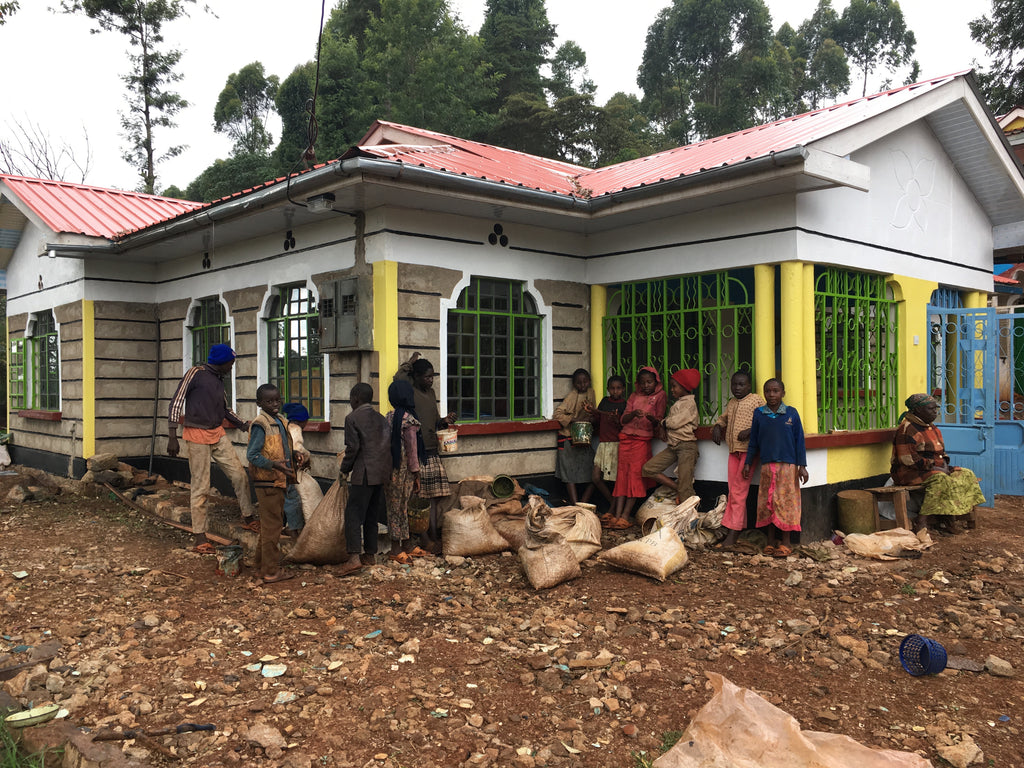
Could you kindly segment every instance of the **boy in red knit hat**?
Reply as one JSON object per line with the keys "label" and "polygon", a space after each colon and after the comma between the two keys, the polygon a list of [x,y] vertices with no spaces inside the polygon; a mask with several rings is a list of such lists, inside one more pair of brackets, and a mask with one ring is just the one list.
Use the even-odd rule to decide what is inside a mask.
{"label": "boy in red knit hat", "polygon": [[[642,472],[644,478],[653,478],[662,484],[677,490],[677,500],[682,501],[695,494],[693,486],[695,465],[699,455],[695,431],[700,421],[694,393],[700,382],[700,372],[696,369],[682,369],[674,372],[670,378],[670,392],[674,402],[663,422],[667,435],[668,446],[644,464]],[[669,477],[664,472],[677,463],[676,479]]]}

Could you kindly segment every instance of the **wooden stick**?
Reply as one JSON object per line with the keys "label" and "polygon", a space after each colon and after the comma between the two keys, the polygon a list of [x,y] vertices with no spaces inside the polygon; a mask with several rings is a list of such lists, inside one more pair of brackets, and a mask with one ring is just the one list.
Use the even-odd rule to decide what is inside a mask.
{"label": "wooden stick", "polygon": [[[103,483],[103,486],[116,496],[120,501],[131,508],[156,520],[172,527],[191,533],[192,531],[191,527],[164,518],[133,502],[108,483]],[[234,543],[230,540],[208,532],[205,535],[208,540],[223,545],[229,545]]]}

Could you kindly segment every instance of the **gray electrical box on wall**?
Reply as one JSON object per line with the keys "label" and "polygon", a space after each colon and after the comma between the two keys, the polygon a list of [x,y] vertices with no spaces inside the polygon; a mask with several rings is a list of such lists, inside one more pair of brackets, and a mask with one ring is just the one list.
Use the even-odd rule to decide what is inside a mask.
{"label": "gray electrical box on wall", "polygon": [[320,305],[320,352],[373,350],[372,327],[372,276],[359,276],[330,281],[322,285]]}

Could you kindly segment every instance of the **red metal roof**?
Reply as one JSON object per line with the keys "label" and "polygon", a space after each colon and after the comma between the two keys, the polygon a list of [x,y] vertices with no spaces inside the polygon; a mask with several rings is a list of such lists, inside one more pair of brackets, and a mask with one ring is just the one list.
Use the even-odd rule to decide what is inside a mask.
{"label": "red metal roof", "polygon": [[432,144],[399,144],[391,143],[359,146],[346,153],[341,159],[360,156],[394,161],[471,177],[561,194],[572,195],[575,188],[572,180],[590,170],[584,167],[426,130],[378,120],[375,125],[391,127],[399,131],[430,140]]}
{"label": "red metal roof", "polygon": [[935,89],[971,71],[960,72],[843,103],[649,156],[593,170],[408,126],[380,121],[376,124],[429,140],[430,144],[383,144],[359,146],[343,157],[362,156],[394,161],[472,177],[568,195],[579,195],[583,189],[592,197],[727,166],[807,144],[849,127]]}
{"label": "red metal roof", "polygon": [[151,195],[69,183],[0,174],[0,180],[55,232],[77,234],[114,239],[120,234],[144,228],[173,217],[202,208],[205,204]]}
{"label": "red metal roof", "polygon": [[1000,284],[1017,285],[1020,281],[1010,278],[998,274],[993,277],[995,284]]}
{"label": "red metal roof", "polygon": [[[379,141],[350,149],[341,159],[365,157],[428,168],[443,172],[569,196],[594,197],[731,165],[801,146],[850,127],[929,92],[969,72],[964,71],[843,103],[646,157],[598,169],[587,168],[409,126],[377,121],[363,139]],[[55,231],[115,239],[202,208],[204,204],[144,194],[0,174],[1,181]],[[248,193],[281,183],[284,178],[272,180],[213,202],[215,206]],[[399,138],[404,134],[409,143],[388,143],[382,132]]]}

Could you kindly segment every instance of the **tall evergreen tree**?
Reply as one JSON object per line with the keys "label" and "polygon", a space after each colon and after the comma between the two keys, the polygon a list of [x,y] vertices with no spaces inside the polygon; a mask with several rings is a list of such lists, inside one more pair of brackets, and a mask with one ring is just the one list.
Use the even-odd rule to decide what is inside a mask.
{"label": "tall evergreen tree", "polygon": [[555,26],[549,23],[544,0],[487,0],[484,20],[479,33],[486,61],[491,65],[493,73],[500,78],[492,108],[496,111],[514,94],[526,94],[537,99],[543,96],[543,81],[541,69],[546,64],[555,39]]}
{"label": "tall evergreen tree", "polygon": [[274,99],[279,87],[279,79],[274,75],[266,76],[262,63],[254,62],[228,76],[227,82],[218,99],[214,112],[214,130],[229,136],[234,142],[235,155],[245,154],[266,155],[273,140],[266,126],[267,118],[274,103]]}
{"label": "tall evergreen tree", "polygon": [[863,74],[862,95],[866,95],[868,79],[871,73],[880,67],[892,72],[902,66],[911,62],[916,44],[916,36],[907,27],[901,8],[896,0],[852,0],[843,12],[836,30],[836,41],[842,46],[848,57]]}
{"label": "tall evergreen tree", "polygon": [[756,123],[761,115],[773,109],[773,102],[786,97],[791,66],[782,46],[775,46],[771,28],[771,17],[763,0],[722,0],[710,3],[703,0],[673,0],[673,4],[662,11],[648,30],[644,54],[637,81],[644,93],[645,108],[675,142],[682,143],[743,128]]}
{"label": "tall evergreen tree", "polygon": [[178,49],[162,50],[164,24],[187,15],[186,5],[196,0],[62,0],[61,7],[64,12],[84,15],[96,22],[102,31],[113,31],[128,37],[131,52],[129,56],[130,70],[122,79],[128,87],[128,112],[122,114],[122,124],[128,144],[122,157],[137,170],[141,181],[140,192],[155,193],[157,176],[156,167],[159,161],[176,156],[186,148],[180,144],[168,147],[159,155],[155,136],[159,130],[175,127],[174,116],[189,103],[170,88],[183,77],[176,69],[182,54]]}
{"label": "tall evergreen tree", "polygon": [[983,45],[992,61],[989,70],[978,72],[979,87],[985,95],[989,106],[997,115],[1024,104],[1024,3],[1019,0],[992,0],[991,14],[972,20],[969,25],[972,38]]}

